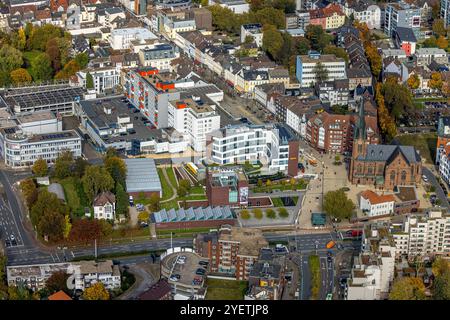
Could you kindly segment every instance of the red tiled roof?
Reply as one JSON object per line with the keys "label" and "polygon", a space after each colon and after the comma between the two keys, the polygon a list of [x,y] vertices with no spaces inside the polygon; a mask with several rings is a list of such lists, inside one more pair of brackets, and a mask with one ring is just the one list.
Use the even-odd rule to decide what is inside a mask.
{"label": "red tiled roof", "polygon": [[61,290],[53,294],[48,297],[48,300],[63,300],[68,301],[73,299],[65,293],[65,292]]}
{"label": "red tiled roof", "polygon": [[387,202],[391,202],[395,201],[395,199],[393,195],[379,195],[374,192],[370,190],[366,190],[361,193],[361,196],[369,201],[372,205]]}

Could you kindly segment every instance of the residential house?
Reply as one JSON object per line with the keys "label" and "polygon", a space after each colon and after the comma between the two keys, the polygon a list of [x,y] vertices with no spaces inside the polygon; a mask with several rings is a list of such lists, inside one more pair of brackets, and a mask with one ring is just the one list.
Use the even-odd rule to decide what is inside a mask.
{"label": "residential house", "polygon": [[97,219],[115,220],[115,216],[116,200],[115,195],[108,191],[100,193],[95,199],[93,203],[94,213],[94,218]]}
{"label": "residential house", "polygon": [[394,39],[396,44],[398,48],[400,48],[405,51],[406,55],[409,56],[413,55],[415,53],[417,40],[412,29],[411,28],[397,27],[394,33]]}
{"label": "residential house", "polygon": [[360,209],[370,217],[378,216],[389,215],[394,213],[394,207],[395,199],[393,195],[389,194],[384,195],[380,195],[370,190],[366,190],[361,193],[360,198]]}

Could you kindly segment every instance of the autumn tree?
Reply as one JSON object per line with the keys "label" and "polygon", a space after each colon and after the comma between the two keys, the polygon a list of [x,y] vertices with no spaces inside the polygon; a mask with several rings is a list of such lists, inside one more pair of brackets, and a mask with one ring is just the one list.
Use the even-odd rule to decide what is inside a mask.
{"label": "autumn tree", "polygon": [[155,193],[154,193],[150,196],[149,203],[149,207],[152,212],[156,212],[160,210],[160,201],[159,196]]}
{"label": "autumn tree", "polygon": [[138,221],[144,222],[148,222],[149,218],[149,212],[145,211],[143,211],[138,214]]}
{"label": "autumn tree", "polygon": [[109,297],[109,293],[101,282],[98,282],[93,285],[85,289],[82,296],[84,300],[109,300],[110,296]]}
{"label": "autumn tree", "polygon": [[97,239],[102,239],[102,229],[99,220],[95,219],[92,220],[88,219],[78,219],[73,222],[71,230],[69,236],[69,240],[75,242],[80,242],[86,244],[91,242]]}
{"label": "autumn tree", "polygon": [[74,60],[70,60],[66,65],[64,65],[63,69],[58,72],[55,76],[55,79],[67,79],[74,75],[81,69],[78,63]]}
{"label": "autumn tree", "polygon": [[104,238],[105,238],[111,235],[113,231],[113,227],[110,221],[103,219],[98,220],[98,221],[100,225],[101,233],[101,237]]}
{"label": "autumn tree", "polygon": [[13,84],[23,84],[28,83],[32,81],[32,77],[31,76],[26,69],[22,68],[20,68],[13,70],[10,74],[11,80]]}
{"label": "autumn tree", "polygon": [[394,281],[392,289],[389,295],[389,300],[425,300],[426,296],[425,295],[425,287],[423,283],[422,279],[414,277],[405,277]]}
{"label": "autumn tree", "polygon": [[410,89],[414,89],[412,90],[418,89],[418,88],[420,85],[420,80],[418,75],[416,74],[412,74],[407,81],[407,83]]}
{"label": "autumn tree", "polygon": [[276,217],[276,212],[272,209],[267,209],[266,212],[266,217],[270,219],[275,219]]}
{"label": "autumn tree", "polygon": [[283,208],[279,208],[278,211],[278,213],[281,218],[287,218],[289,215],[288,211],[286,210],[288,209],[281,207]]}
{"label": "autumn tree", "polygon": [[32,167],[32,171],[35,175],[39,177],[43,177],[47,175],[48,173],[48,166],[46,160],[39,158],[40,159],[36,160]]}
{"label": "autumn tree", "polygon": [[449,97],[450,95],[450,82],[448,81],[444,81],[441,90],[442,93],[445,97]]}
{"label": "autumn tree", "polygon": [[23,63],[22,53],[15,48],[7,44],[3,44],[0,48],[0,87],[8,85],[11,83],[11,79],[10,75],[12,71],[17,69],[21,67]]}
{"label": "autumn tree", "polygon": [[386,105],[386,106],[389,111],[391,116],[397,119],[403,114],[413,109],[414,107],[411,91],[405,86],[398,83],[395,77],[388,77],[382,88],[382,91]]}
{"label": "autumn tree", "polygon": [[39,224],[45,215],[45,219],[52,219],[56,217],[52,213],[58,213],[61,217],[62,220],[58,220],[58,223],[55,225],[59,228],[54,232],[51,233],[54,235],[63,235],[64,225],[64,216],[69,215],[69,208],[54,194],[50,192],[45,189],[42,190],[40,190],[38,195],[37,200],[32,207],[30,213],[30,217],[33,227],[34,225],[38,229],[38,233],[43,230],[48,231],[51,226],[45,222],[39,226]]}
{"label": "autumn tree", "polygon": [[31,208],[36,201],[38,196],[38,191],[35,183],[33,179],[29,178],[21,182],[20,187],[23,194],[25,198],[26,203],[29,209],[30,208]]}
{"label": "autumn tree", "polygon": [[114,180],[105,168],[101,166],[88,166],[85,171],[85,173],[82,179],[83,188],[87,197],[91,203],[98,194],[99,192],[104,191],[112,190],[114,186]]}
{"label": "autumn tree", "polygon": [[434,34],[439,37],[440,36],[446,36],[447,32],[444,22],[442,19],[437,19],[433,21],[432,29]]}
{"label": "autumn tree", "polygon": [[255,218],[259,220],[261,220],[263,217],[263,213],[261,209],[257,208],[256,208],[252,210],[252,212]]}
{"label": "autumn tree", "polygon": [[240,211],[240,215],[241,219],[247,220],[250,219],[251,216],[250,215],[249,211],[245,209]]}
{"label": "autumn tree", "polygon": [[48,40],[55,38],[63,37],[64,33],[62,28],[57,27],[51,24],[45,24],[41,27],[34,27],[34,29],[30,36],[29,41],[29,49],[34,50],[45,51]]}
{"label": "autumn tree", "polygon": [[450,300],[450,263],[446,259],[440,258],[436,258],[432,265],[432,270],[434,277],[433,285],[432,289],[433,295],[433,299],[438,300]]}
{"label": "autumn tree", "polygon": [[316,51],[323,52],[324,48],[328,45],[329,45],[332,40],[332,36],[326,33],[320,25],[311,25],[311,24],[306,27],[305,34],[305,38],[309,40],[310,42],[311,49]]}
{"label": "autumn tree", "polygon": [[48,241],[53,242],[61,240],[64,238],[65,224],[65,216],[60,213],[56,211],[46,211],[39,217],[39,221],[37,225],[37,232],[42,236],[46,236]]}
{"label": "autumn tree", "polygon": [[339,58],[341,58],[345,60],[346,64],[350,63],[349,62],[349,57],[347,53],[344,48],[340,48],[333,45],[327,45],[324,49],[323,53],[326,54],[332,54]]}
{"label": "autumn tree", "polygon": [[60,153],[56,159],[55,161],[54,170],[55,176],[60,179],[63,179],[71,175],[72,171],[72,166],[74,162],[73,157],[73,155],[71,151],[65,151],[61,153]]}
{"label": "autumn tree", "polygon": [[52,63],[49,56],[45,53],[42,53],[37,56],[31,61],[31,74],[33,78],[34,81],[42,81],[49,80],[52,78],[53,74]]}
{"label": "autumn tree", "polygon": [[440,37],[436,40],[436,44],[438,48],[442,49],[446,49],[448,46],[448,40],[443,36],[438,36]]}
{"label": "autumn tree", "polygon": [[390,116],[389,111],[386,107],[384,97],[382,91],[382,84],[377,82],[375,90],[375,95],[376,101],[378,108],[378,120],[381,131],[388,140],[392,139],[396,134],[397,130],[396,125],[394,119]]}
{"label": "autumn tree", "polygon": [[435,36],[432,36],[426,39],[425,40],[422,45],[425,48],[434,48],[438,47],[437,42],[437,40]]}
{"label": "autumn tree", "polygon": [[61,68],[61,60],[60,53],[58,45],[56,38],[52,38],[47,41],[46,47],[46,51],[45,51],[49,58],[52,64],[52,69],[53,67],[54,72],[58,72]]}
{"label": "autumn tree", "polygon": [[69,276],[65,271],[61,270],[59,271],[53,272],[51,276],[46,280],[45,286],[51,295],[52,294],[61,290],[68,294],[70,293],[67,287],[67,280]]}
{"label": "autumn tree", "polygon": [[437,72],[433,72],[431,75],[431,79],[428,82],[428,86],[432,89],[440,90],[442,89],[443,83],[441,73]]}
{"label": "autumn tree", "polygon": [[334,191],[330,191],[325,194],[324,199],[323,209],[327,215],[333,218],[342,219],[349,219],[352,215],[354,207],[354,203],[348,198],[345,192],[341,189]]}

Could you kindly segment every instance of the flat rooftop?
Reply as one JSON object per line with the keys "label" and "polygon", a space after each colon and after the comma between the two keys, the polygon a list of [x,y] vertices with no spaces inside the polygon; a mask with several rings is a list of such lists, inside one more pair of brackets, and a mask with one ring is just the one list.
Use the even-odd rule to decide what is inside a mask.
{"label": "flat rooftop", "polygon": [[261,230],[249,228],[235,228],[235,227],[231,229],[231,232],[220,232],[219,238],[219,242],[224,241],[239,242],[239,250],[238,254],[241,255],[254,256],[258,257],[261,248],[268,247],[268,243],[262,234]]}
{"label": "flat rooftop", "polygon": [[[116,128],[118,121],[118,117],[130,117],[130,121],[133,125],[134,133],[129,132],[114,136],[102,137],[102,140],[107,144],[122,141],[130,141],[134,139],[137,139],[141,141],[164,141],[162,129],[152,129],[144,124],[145,117],[139,112],[133,112],[138,109],[132,106],[130,108],[128,103],[121,101],[121,98],[115,98],[113,99],[80,101],[80,105],[90,120],[100,129]],[[105,107],[111,109],[111,114],[106,114],[104,110]]]}
{"label": "flat rooftop", "polygon": [[136,158],[134,159],[124,159],[127,169],[126,184],[127,192],[151,192],[149,191],[161,192],[162,190],[161,184],[156,167],[154,160],[149,158]]}
{"label": "flat rooftop", "polygon": [[36,112],[34,113],[27,114],[21,115],[18,118],[18,119],[20,123],[29,123],[39,121],[53,120],[57,117],[51,112]]}
{"label": "flat rooftop", "polygon": [[52,85],[48,86],[39,86],[29,87],[13,88],[5,90],[1,94],[7,105],[9,107],[13,110],[15,106],[19,106],[22,108],[31,108],[36,106],[51,105],[62,103],[71,102],[83,98],[84,90],[82,87],[75,87],[67,85]]}
{"label": "flat rooftop", "polygon": [[299,56],[301,59],[303,63],[312,63],[323,62],[321,63],[328,62],[344,62],[345,64],[345,60],[341,58],[336,57],[335,55],[330,54],[326,54],[324,55],[319,55],[321,56],[317,58],[313,58],[308,55],[301,55]]}
{"label": "flat rooftop", "polygon": [[[204,269],[199,263],[201,261],[209,262],[208,259],[204,259],[194,253],[190,252],[179,252],[177,253],[173,253],[168,255],[163,259],[161,263],[164,264],[167,269],[172,271],[169,275],[168,283],[174,285],[182,285],[180,286],[199,288],[203,285],[204,277],[196,274],[195,273],[198,268]],[[185,263],[183,264],[176,263],[177,259],[181,256],[186,256]],[[180,279],[175,282],[170,280],[170,276],[175,274],[179,275]],[[197,278],[197,279],[202,280],[196,285],[193,284],[193,280]]]}

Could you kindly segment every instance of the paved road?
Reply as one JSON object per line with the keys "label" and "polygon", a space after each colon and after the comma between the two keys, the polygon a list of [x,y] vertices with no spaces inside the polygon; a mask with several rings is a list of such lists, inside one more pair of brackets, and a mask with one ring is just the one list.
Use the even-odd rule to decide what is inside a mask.
{"label": "paved road", "polygon": [[448,208],[450,208],[450,206],[447,197],[444,192],[442,188],[434,175],[428,168],[424,167],[423,168],[423,173],[428,179],[431,184],[435,187],[437,196],[441,201],[441,206]]}

